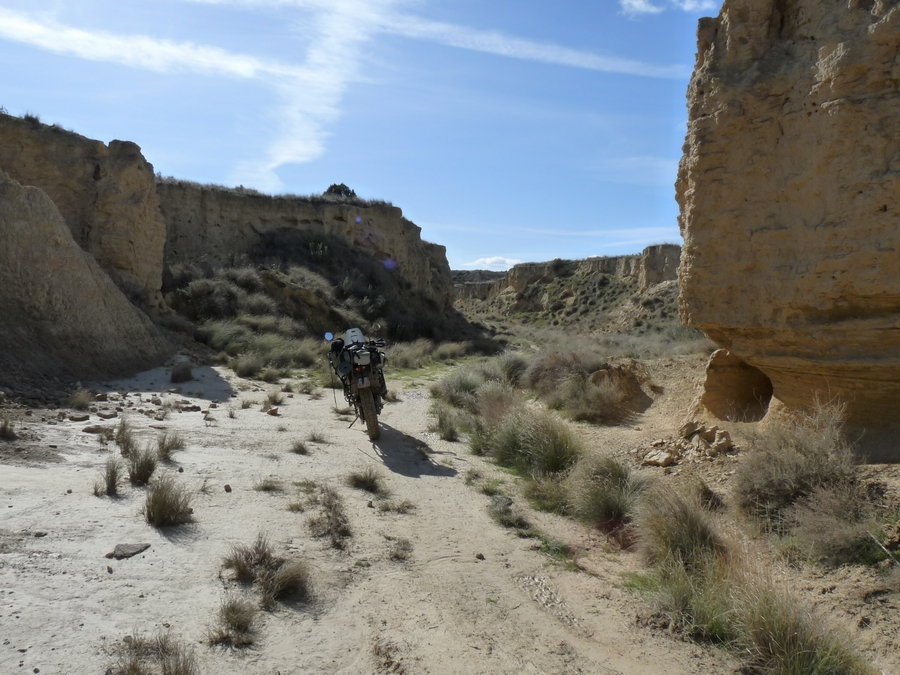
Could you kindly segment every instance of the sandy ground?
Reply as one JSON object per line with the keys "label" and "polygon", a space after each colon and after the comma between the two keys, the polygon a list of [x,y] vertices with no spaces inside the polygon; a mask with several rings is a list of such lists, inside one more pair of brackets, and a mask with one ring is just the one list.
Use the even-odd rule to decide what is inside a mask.
{"label": "sandy ground", "polygon": [[[553,515],[528,513],[545,534],[574,546],[581,571],[571,571],[540,550],[540,541],[518,537],[489,518],[489,499],[471,477],[499,481],[518,503],[516,479],[468,452],[466,444],[444,442],[428,431],[428,390],[410,383],[382,413],[382,438],[372,444],[358,422],[351,428],[335,414],[331,390],[319,390],[320,397],[288,393],[276,417],[261,412],[259,402],[278,386],[244,381],[225,370],[204,367],[175,394],[166,369],[153,370],[128,381],[105,383],[112,399],[96,411],[122,409],[144,443],[163,430],[178,431],[188,442],[171,463],[160,467],[192,490],[195,524],[156,530],[142,519],[145,488],[125,486],[119,498],[93,496],[93,485],[113,446],[84,431],[90,425],[115,426],[120,419],[59,420],[58,411],[17,411],[18,441],[0,443],[0,673],[103,673],[126,636],[166,629],[193,646],[203,673],[449,673],[585,673],[650,675],[736,672],[739,664],[724,652],[678,639],[659,629],[647,604],[622,588],[623,575],[640,567],[636,554],[619,551],[597,532]],[[268,537],[280,555],[310,563],[316,592],[311,603],[284,602],[262,613],[254,646],[240,650],[208,646],[205,636],[225,595],[242,591],[221,565],[232,544],[251,544],[260,532]],[[674,431],[692,396],[691,376],[703,362],[697,359],[659,361],[651,368],[660,393],[655,404],[630,427],[583,429],[592,447],[624,453]],[[334,488],[344,500],[353,534],[342,551],[313,536],[307,521],[318,512],[296,483],[307,481]],[[410,501],[415,509],[402,515],[377,508],[382,499],[347,486],[345,477],[368,466],[377,469],[394,502]],[[115,560],[104,557],[119,543],[150,543],[150,548],[131,559]],[[391,560],[391,550],[404,538],[412,545],[408,560]],[[253,487],[266,477],[280,481],[282,491],[262,492]],[[309,456],[289,452],[294,441],[305,440]],[[875,651],[885,663],[891,648],[881,641]],[[155,418],[167,403],[173,407],[164,421]],[[312,432],[325,436],[322,444],[306,441]],[[297,501],[307,505],[300,513],[286,508]]]}

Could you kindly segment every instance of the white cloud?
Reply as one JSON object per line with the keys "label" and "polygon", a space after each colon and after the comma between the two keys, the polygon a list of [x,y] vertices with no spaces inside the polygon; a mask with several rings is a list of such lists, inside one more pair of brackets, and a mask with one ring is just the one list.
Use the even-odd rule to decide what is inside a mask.
{"label": "white cloud", "polygon": [[474,262],[463,264],[464,267],[475,269],[484,269],[494,271],[504,271],[517,264],[519,264],[523,261],[517,259],[507,258],[500,256],[494,256],[476,259]]}
{"label": "white cloud", "polygon": [[495,31],[484,31],[451,24],[429,21],[409,16],[397,16],[389,19],[382,27],[385,31],[412,38],[426,40],[460,48],[520,59],[606,72],[650,77],[677,78],[686,76],[686,68],[677,65],[657,66],[637,61],[596,54],[588,51],[572,49],[554,44],[521,39]]}
{"label": "white cloud", "polygon": [[669,8],[677,9],[688,12],[713,11],[719,7],[720,2],[713,0],[658,0],[654,3],[649,0],[619,0],[623,13],[629,16],[634,16],[650,14],[658,14]]}

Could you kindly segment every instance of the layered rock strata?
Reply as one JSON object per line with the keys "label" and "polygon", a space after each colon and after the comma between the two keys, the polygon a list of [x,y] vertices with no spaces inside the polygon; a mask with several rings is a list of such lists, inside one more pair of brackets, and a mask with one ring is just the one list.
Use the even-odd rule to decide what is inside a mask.
{"label": "layered rock strata", "polygon": [[159,209],[153,167],[146,161],[136,143],[113,140],[108,146],[55,126],[44,125],[32,118],[22,119],[0,113],[0,168],[16,181],[41,188],[55,204],[78,245],[93,256],[120,288],[141,304],[158,310],[163,308],[161,293],[162,263],[166,232]]}
{"label": "layered rock strata", "polygon": [[725,0],[718,18],[700,20],[697,61],[688,92],[688,132],[676,187],[684,243],[679,274],[681,320],[702,330],[715,341],[771,379],[775,397],[791,408],[809,406],[818,397],[846,401],[851,422],[865,426],[898,424],[897,403],[900,398],[900,82],[900,5],[895,1]]}
{"label": "layered rock strata", "polygon": [[168,266],[203,261],[214,267],[228,266],[237,257],[251,253],[266,234],[282,229],[310,230],[339,236],[383,261],[391,260],[396,263],[396,270],[416,288],[441,306],[451,306],[453,299],[453,288],[445,247],[423,241],[420,228],[403,217],[401,209],[388,204],[375,202],[365,205],[326,202],[289,196],[268,196],[253,191],[200,185],[184,181],[165,180],[158,183],[158,192],[167,232],[165,261]]}
{"label": "layered rock strata", "polygon": [[664,244],[645,248],[640,255],[593,257],[577,261],[556,260],[542,263],[524,263],[513,266],[504,276],[495,280],[455,284],[455,296],[457,300],[479,299],[488,300],[503,295],[520,295],[527,287],[536,283],[547,283],[560,276],[577,274],[605,274],[625,279],[633,279],[638,283],[642,292],[654,285],[676,279],[681,249],[678,245]]}
{"label": "layered rock strata", "polygon": [[41,189],[23,186],[0,171],[0,329],[0,381],[10,385],[15,373],[76,377],[118,375],[156,365],[167,357],[171,349],[145,314],[128,300],[89,254],[80,248],[56,206]]}

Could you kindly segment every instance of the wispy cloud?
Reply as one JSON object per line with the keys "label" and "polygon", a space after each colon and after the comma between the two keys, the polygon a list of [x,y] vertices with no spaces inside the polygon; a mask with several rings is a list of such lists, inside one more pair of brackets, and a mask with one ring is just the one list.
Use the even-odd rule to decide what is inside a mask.
{"label": "wispy cloud", "polygon": [[383,30],[407,37],[431,41],[455,47],[520,59],[529,60],[563,66],[581,68],[604,72],[660,78],[680,78],[688,74],[684,66],[678,65],[658,66],[637,61],[601,55],[589,51],[573,49],[550,43],[527,40],[507,35],[497,31],[484,31],[452,24],[431,21],[409,16],[395,16],[382,26]]}
{"label": "wispy cloud", "polygon": [[494,271],[503,271],[507,270],[511,267],[522,262],[521,260],[499,256],[481,258],[469,263],[465,263],[463,267],[474,269],[482,269]]}
{"label": "wispy cloud", "polygon": [[717,9],[721,3],[715,0],[658,0],[654,3],[650,0],[619,0],[624,14],[631,16],[658,14],[671,8],[688,12],[713,11]]}
{"label": "wispy cloud", "polygon": [[99,31],[87,31],[67,26],[45,17],[38,19],[13,10],[0,8],[0,37],[50,51],[95,61],[111,62],[158,72],[191,71],[207,74],[249,78],[270,76],[279,77],[296,77],[302,74],[301,69],[247,55],[237,54],[215,47],[173,42],[139,35],[119,36]]}

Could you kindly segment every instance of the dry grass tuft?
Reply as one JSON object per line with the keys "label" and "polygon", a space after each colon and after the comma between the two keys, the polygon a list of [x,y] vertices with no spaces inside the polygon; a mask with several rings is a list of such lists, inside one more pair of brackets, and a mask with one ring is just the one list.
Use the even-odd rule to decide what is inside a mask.
{"label": "dry grass tuft", "polygon": [[112,497],[117,495],[119,487],[124,479],[125,468],[121,459],[117,457],[110,457],[106,460],[101,477],[94,483],[94,496],[100,496],[104,495]]}
{"label": "dry grass tuft", "polygon": [[318,431],[313,431],[308,435],[306,440],[309,442],[319,444],[327,444],[328,441],[324,434]]}
{"label": "dry grass tuft", "polygon": [[611,455],[593,455],[585,458],[575,465],[566,482],[570,497],[572,511],[575,516],[598,527],[607,532],[616,530],[631,521],[640,498],[649,485],[649,479],[643,475],[634,471],[625,463]]}
{"label": "dry grass tuft", "polygon": [[177,525],[193,522],[193,510],[191,506],[191,494],[183,485],[179,484],[171,474],[164,474],[158,478],[148,490],[143,511],[148,523],[157,527]]}
{"label": "dry grass tuft", "polygon": [[94,401],[94,395],[86,389],[80,388],[73,393],[68,399],[68,403],[71,408],[82,411],[87,410]]}
{"label": "dry grass tuft", "polygon": [[240,544],[234,545],[223,560],[222,567],[233,571],[235,580],[245,583],[253,583],[263,571],[272,571],[276,569],[283,563],[282,559],[276,557],[270,543],[265,535],[260,533],[250,547]]}
{"label": "dry grass tuft", "polygon": [[348,486],[375,494],[382,494],[385,492],[382,481],[382,477],[374,467],[369,466],[361,471],[353,472],[347,477],[346,482]]}
{"label": "dry grass tuft", "polygon": [[459,438],[459,430],[457,424],[457,414],[455,410],[439,402],[435,401],[430,410],[430,413],[434,419],[433,423],[429,425],[428,430],[437,433],[442,440],[449,441],[457,441]]}
{"label": "dry grass tuft", "polygon": [[173,452],[179,450],[183,450],[186,446],[185,442],[182,436],[174,431],[163,431],[157,435],[157,456],[159,460],[166,462],[171,461]]}
{"label": "dry grass tuft", "polygon": [[377,506],[379,512],[385,513],[408,514],[415,510],[415,505],[407,499],[400,502],[388,501],[380,501]]}
{"label": "dry grass tuft", "polygon": [[254,627],[258,610],[257,604],[244,597],[229,596],[224,599],[218,611],[216,624],[208,629],[207,640],[210,645],[217,645],[230,646],[236,648],[243,648],[254,644]]}
{"label": "dry grass tuft", "polygon": [[293,443],[290,449],[290,452],[301,455],[309,455],[309,450],[303,441],[298,440]]}
{"label": "dry grass tuft", "polygon": [[9,441],[10,440],[16,440],[19,436],[15,433],[14,424],[8,416],[3,416],[0,420],[0,439]]}
{"label": "dry grass tuft", "polygon": [[130,640],[126,639],[118,659],[105,671],[109,675],[199,675],[199,670],[194,653],[185,644],[165,633],[158,633],[151,637],[135,634]]}
{"label": "dry grass tuft", "polygon": [[139,449],[135,449],[128,453],[126,457],[128,466],[129,480],[133,485],[146,485],[150,480],[157,467],[157,455],[156,450],[151,446]]}
{"label": "dry grass tuft", "polygon": [[283,491],[283,485],[279,480],[273,477],[260,477],[254,484],[253,489],[262,492],[279,492]]}
{"label": "dry grass tuft", "polygon": [[817,489],[831,487],[845,489],[858,483],[858,466],[852,447],[843,439],[842,430],[844,410],[841,406],[819,404],[803,416],[777,421],[756,436],[753,442],[755,449],[739,466],[735,475],[734,496],[741,510],[758,520],[765,531],[781,533],[786,531],[788,510],[797,502],[812,495]]}
{"label": "dry grass tuft", "polygon": [[282,405],[285,399],[282,393],[278,390],[274,390],[267,393],[266,399],[270,406],[277,406]]}
{"label": "dry grass tuft", "polygon": [[328,536],[333,548],[340,549],[344,548],[344,539],[352,535],[347,515],[344,509],[342,500],[339,494],[329,487],[323,487],[316,498],[316,502],[320,508],[320,513],[309,520],[309,525],[314,536],[319,537]]}
{"label": "dry grass tuft", "polygon": [[650,565],[659,564],[668,559],[676,561],[689,569],[702,564],[708,559],[721,558],[728,555],[728,547],[713,525],[709,515],[696,500],[683,497],[670,489],[658,489],[643,500],[637,512],[636,520],[640,549]]}
{"label": "dry grass tuft", "polygon": [[304,563],[299,561],[295,561],[284,564],[274,571],[266,571],[258,578],[262,607],[271,607],[275,601],[290,597],[302,602],[309,600],[312,595],[311,577],[308,566]]}
{"label": "dry grass tuft", "polygon": [[500,464],[511,468],[522,474],[532,476],[543,476],[562,472],[574,464],[583,453],[582,445],[566,423],[550,414],[540,411],[527,411],[522,410],[508,415],[494,426],[477,425],[470,441],[475,454],[487,454]]}
{"label": "dry grass tuft", "polygon": [[116,429],[114,439],[116,444],[119,448],[122,456],[127,458],[130,455],[137,449],[137,445],[131,424],[127,417],[123,415]]}
{"label": "dry grass tuft", "polygon": [[394,540],[394,541],[389,553],[389,558],[393,561],[401,562],[406,561],[410,558],[413,548],[412,544],[408,539],[402,538]]}

